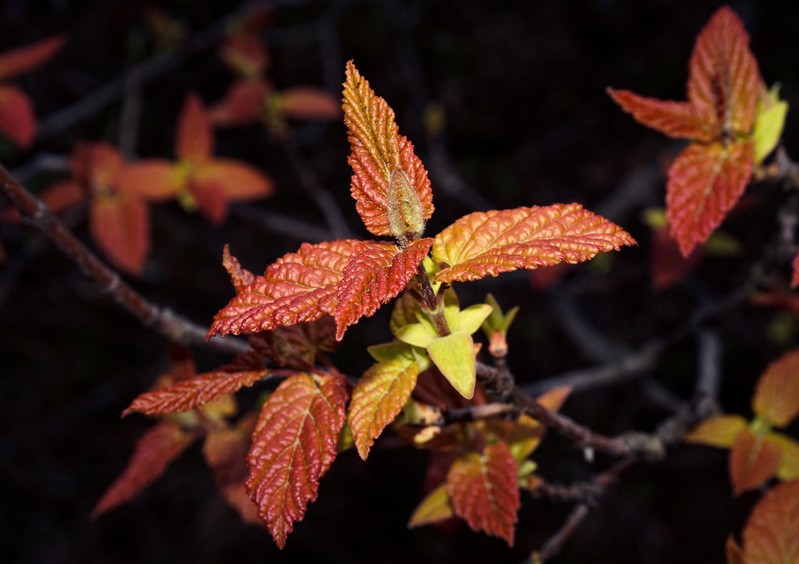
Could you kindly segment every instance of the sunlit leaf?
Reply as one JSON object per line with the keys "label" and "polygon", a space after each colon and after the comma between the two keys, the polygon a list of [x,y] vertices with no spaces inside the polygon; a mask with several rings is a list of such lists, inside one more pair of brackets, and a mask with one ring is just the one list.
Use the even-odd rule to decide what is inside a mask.
{"label": "sunlit leaf", "polygon": [[731,480],[733,487],[734,494],[738,495],[747,490],[759,487],[774,476],[779,463],[781,452],[779,446],[773,442],[747,428],[737,434],[731,449],[729,463]]}
{"label": "sunlit leaf", "polygon": [[700,444],[722,448],[731,448],[738,434],[748,427],[748,423],[742,416],[736,415],[724,415],[707,419],[703,421],[684,438],[685,442]]}
{"label": "sunlit leaf", "polygon": [[799,349],[794,349],[768,365],[759,380],[752,401],[752,408],[754,413],[776,428],[784,427],[799,414]]}
{"label": "sunlit leaf", "polygon": [[350,260],[353,246],[356,242],[352,240],[338,240],[314,245],[306,243],[301,246],[298,252],[285,255],[267,268],[263,276],[257,276],[253,283],[243,288],[235,298],[217,314],[209,332],[209,336],[216,334],[239,334],[243,332],[257,332],[308,321],[314,321],[325,315],[332,315],[336,307],[335,293],[344,271]]}
{"label": "sunlit leaf", "polygon": [[249,270],[242,268],[240,263],[237,258],[230,254],[229,245],[225,244],[223,251],[223,258],[222,262],[223,266],[230,276],[234,287],[237,292],[254,281],[255,277]]}
{"label": "sunlit leaf", "polygon": [[316,499],[320,479],[328,469],[336,456],[336,446],[345,418],[345,406],[347,399],[346,381],[342,378],[334,376],[321,378],[318,384],[309,374],[300,374],[286,379],[269,397],[261,410],[253,435],[252,446],[247,458],[250,471],[246,484],[249,495],[259,508],[259,517],[263,520],[278,546],[282,548],[295,523],[303,518],[308,504]]}
{"label": "sunlit leaf", "polygon": [[776,444],[779,448],[781,453],[779,463],[776,472],[777,478],[783,481],[795,480],[799,480],[799,443],[787,436],[776,432],[772,432],[767,435],[767,440]]}
{"label": "sunlit leaf", "polygon": [[348,326],[354,323],[363,316],[371,316],[382,305],[402,292],[410,279],[415,275],[422,260],[427,254],[432,244],[432,239],[421,239],[400,250],[393,244],[368,241],[353,242],[351,259],[343,273],[343,277],[336,290],[335,296],[337,303],[334,314],[337,324],[336,338],[340,340]]}
{"label": "sunlit leaf", "polygon": [[615,224],[585,209],[579,204],[556,204],[550,206],[521,208],[499,211],[477,212],[464,216],[436,236],[432,252],[433,260],[448,265],[436,275],[436,280],[445,282],[474,280],[522,268],[530,269],[557,264],[561,262],[574,263],[585,261],[604,251],[617,250],[622,246],[636,244],[631,236]]}
{"label": "sunlit leaf", "polygon": [[453,333],[446,336],[436,338],[427,345],[427,352],[435,365],[457,391],[466,399],[471,399],[474,393],[476,378],[476,362],[473,341],[470,335],[463,333]]}
{"label": "sunlit leaf", "polygon": [[402,356],[392,360],[375,364],[364,373],[353,390],[348,416],[348,421],[359,455],[365,460],[374,441],[383,431],[386,426],[398,415],[409,398],[415,386],[419,371],[419,366],[413,357]]}
{"label": "sunlit leaf", "polygon": [[506,444],[500,442],[486,447],[481,454],[471,453],[461,456],[453,463],[446,480],[446,492],[450,497],[455,514],[465,520],[472,529],[503,538],[508,544],[512,545],[520,502],[519,487],[517,481],[517,466]]}
{"label": "sunlit leaf", "polygon": [[744,561],[748,564],[793,564],[799,561],[799,480],[777,485],[766,493],[753,509],[743,531]]}
{"label": "sunlit leaf", "polygon": [[196,170],[192,181],[203,183],[214,183],[220,187],[226,202],[234,202],[266,197],[274,193],[274,184],[271,179],[259,170],[247,164],[230,159],[215,158]]}
{"label": "sunlit leaf", "polygon": [[446,489],[446,485],[443,484],[430,492],[419,504],[412,513],[408,523],[408,527],[412,528],[435,523],[448,519],[454,516],[454,512],[452,507],[452,503]]}
{"label": "sunlit leaf", "polygon": [[684,256],[688,256],[698,244],[703,243],[720,224],[740,198],[751,177],[754,157],[752,141],[729,144],[715,143],[706,145],[692,144],[681,153],[669,169],[666,202],[668,219],[671,233],[678,243]]}
{"label": "sunlit leaf", "polygon": [[61,35],[58,35],[27,45],[0,53],[0,79],[6,79],[34,68],[40,65],[49,59],[62,47],[65,42],[65,37]]}
{"label": "sunlit leaf", "polygon": [[761,96],[757,111],[753,134],[755,158],[755,164],[760,164],[776,147],[782,135],[788,108],[787,102],[779,99],[779,86],[775,85],[769,92],[764,91]]}
{"label": "sunlit leaf", "polygon": [[92,518],[96,518],[101,515],[134,498],[144,489],[161,476],[171,462],[179,456],[191,443],[194,437],[184,431],[179,427],[170,423],[162,422],[148,430],[137,442],[134,451],[123,472],[111,485],[97,503],[92,512]]}
{"label": "sunlit leaf", "polygon": [[137,397],[127,409],[123,412],[123,416],[136,412],[152,415],[189,411],[194,408],[217,399],[226,394],[232,393],[244,387],[251,386],[268,374],[260,355],[251,352],[240,355],[229,364],[217,370],[205,373],[191,379],[183,380],[170,387],[145,393]]}
{"label": "sunlit leaf", "polygon": [[426,169],[414,152],[413,145],[404,137],[399,135],[393,112],[384,99],[376,95],[351,61],[347,63],[343,95],[344,120],[347,127],[351,150],[349,162],[353,170],[351,192],[356,201],[356,208],[367,229],[375,235],[394,235],[390,227],[388,193],[392,174],[396,171],[402,171],[415,191],[422,206],[424,220],[429,219],[433,213],[432,192]]}
{"label": "sunlit leaf", "polygon": [[695,139],[708,142],[714,139],[716,132],[704,121],[702,116],[698,116],[689,102],[683,102],[665,101],[638,95],[626,90],[616,90],[608,87],[607,92],[616,103],[625,111],[633,116],[635,120],[644,125],[671,137]]}

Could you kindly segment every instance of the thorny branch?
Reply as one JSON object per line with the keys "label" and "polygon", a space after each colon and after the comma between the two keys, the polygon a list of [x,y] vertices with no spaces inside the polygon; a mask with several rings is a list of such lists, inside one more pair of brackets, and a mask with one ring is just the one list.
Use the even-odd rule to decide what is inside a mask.
{"label": "thorny branch", "polygon": [[144,326],[150,327],[175,343],[199,345],[205,344],[220,351],[237,354],[250,349],[245,343],[236,339],[213,339],[207,342],[205,336],[207,329],[188,320],[166,308],[159,307],[142,296],[123,280],[118,273],[108,267],[79,240],[72,233],[51,211],[46,204],[37,198],[11,177],[6,168],[0,165],[0,187],[25,217],[38,229],[51,240],[74,262],[80,267],[84,274],[95,281],[104,293],[109,295],[120,305],[140,320]]}

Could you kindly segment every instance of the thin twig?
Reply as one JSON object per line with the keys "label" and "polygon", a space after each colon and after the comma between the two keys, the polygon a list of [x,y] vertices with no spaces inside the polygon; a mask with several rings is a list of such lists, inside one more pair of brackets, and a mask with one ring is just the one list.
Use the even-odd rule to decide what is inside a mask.
{"label": "thin twig", "polygon": [[121,279],[120,275],[108,267],[65,227],[46,205],[13,179],[5,168],[0,164],[0,186],[24,216],[28,218],[32,224],[55,243],[87,276],[95,281],[103,292],[111,296],[116,302],[135,316],[146,326],[155,330],[174,342],[184,344],[206,345],[224,352],[237,354],[250,349],[243,341],[236,339],[213,339],[206,342],[206,333],[207,329],[184,318],[168,309],[159,307],[147,300]]}

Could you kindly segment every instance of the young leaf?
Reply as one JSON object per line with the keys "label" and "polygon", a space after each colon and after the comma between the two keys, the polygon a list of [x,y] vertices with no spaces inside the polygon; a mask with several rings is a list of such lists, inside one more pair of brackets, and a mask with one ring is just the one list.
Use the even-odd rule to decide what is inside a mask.
{"label": "young leaf", "polygon": [[463,333],[453,333],[446,336],[436,338],[427,345],[427,352],[435,365],[457,391],[466,399],[471,399],[474,395],[476,376],[476,366],[475,353],[472,339],[470,335]]}
{"label": "young leaf", "polygon": [[330,376],[321,378],[319,383],[309,374],[298,374],[287,379],[271,394],[261,409],[253,435],[252,446],[247,458],[250,471],[246,484],[248,493],[259,509],[259,517],[263,520],[278,546],[282,548],[295,523],[303,518],[308,504],[316,499],[320,480],[335,459],[338,438],[345,421],[345,406],[347,399],[346,381],[342,377]]}
{"label": "young leaf", "polygon": [[294,369],[305,370],[313,366],[320,351],[331,352],[337,348],[338,343],[335,339],[335,324],[333,319],[329,317],[324,317],[316,321],[287,327],[281,327],[273,331],[269,331],[262,334],[262,341],[267,356],[281,366]]}
{"label": "young leaf", "polygon": [[738,415],[724,415],[710,418],[702,422],[685,437],[686,442],[701,444],[721,448],[731,448],[738,434],[747,428],[747,421],[742,417]]}
{"label": "young leaf", "polygon": [[681,153],[669,169],[666,200],[668,220],[671,234],[677,241],[684,256],[688,256],[697,245],[705,241],[720,224],[740,198],[752,176],[754,154],[751,140],[729,144],[716,143],[705,145],[691,144]]}
{"label": "young leaf", "polygon": [[249,387],[268,374],[259,354],[251,352],[240,355],[229,364],[218,370],[202,374],[194,378],[181,381],[169,387],[144,393],[137,397],[123,413],[123,417],[135,412],[151,415],[185,412],[245,387]]}
{"label": "young leaf", "polygon": [[201,99],[197,94],[192,92],[186,98],[178,122],[175,135],[175,152],[179,159],[190,162],[201,162],[209,158],[213,152],[213,135],[209,115]]}
{"label": "young leaf", "polygon": [[229,87],[223,99],[209,110],[209,116],[212,123],[217,126],[226,127],[245,126],[255,123],[264,113],[264,103],[273,88],[263,80],[238,80]]}
{"label": "young leaf", "polygon": [[123,270],[132,274],[140,274],[150,249],[150,233],[149,210],[146,203],[139,198],[118,194],[109,193],[95,196],[89,210],[90,230],[95,241],[112,263]]}
{"label": "young leaf", "polygon": [[341,113],[341,109],[336,99],[329,93],[320,89],[303,86],[298,86],[281,91],[280,111],[287,117],[299,120],[318,120],[337,119]]}
{"label": "young leaf", "polygon": [[239,334],[243,332],[257,332],[314,320],[334,313],[336,305],[335,295],[338,283],[342,280],[344,270],[350,262],[353,246],[358,241],[350,240],[338,240],[312,245],[305,242],[297,252],[285,255],[267,268],[263,276],[256,277],[253,283],[243,288],[217,315],[208,333],[209,338],[215,334]]}
{"label": "young leaf", "polygon": [[222,494],[230,506],[236,510],[244,522],[248,524],[256,524],[260,522],[257,512],[257,507],[248,496],[244,485],[247,475],[246,455],[250,444],[248,433],[238,427],[210,431],[206,437],[203,446],[203,455],[212,473],[217,488]]}
{"label": "young leaf", "polygon": [[374,441],[384,429],[400,412],[410,397],[415,386],[419,372],[419,366],[413,358],[404,355],[392,360],[375,364],[365,372],[353,390],[348,416],[349,425],[360,457],[365,460]]}
{"label": "young leaf", "polygon": [[779,463],[776,472],[777,478],[782,481],[799,480],[799,443],[787,436],[776,432],[772,432],[767,435],[767,440],[774,443],[779,447],[781,454]]}
{"label": "young leaf", "polygon": [[464,519],[474,531],[482,530],[488,534],[502,538],[512,547],[515,526],[520,505],[520,496],[517,478],[517,466],[506,444],[501,442],[485,447],[482,454],[470,453],[459,458],[453,463],[446,480],[446,492],[450,496],[455,514]]}
{"label": "young leaf", "polygon": [[604,251],[617,250],[622,246],[636,244],[631,236],[615,224],[585,209],[579,204],[556,204],[550,206],[521,208],[499,211],[477,212],[464,216],[436,236],[432,254],[434,261],[448,265],[435,276],[437,281],[446,282],[475,280],[522,268],[527,269],[554,265],[562,261],[573,263],[585,261]]}
{"label": "young leaf", "polygon": [[390,243],[381,243],[370,241],[357,241],[353,243],[351,260],[343,271],[343,277],[336,290],[335,297],[337,303],[334,313],[337,325],[337,340],[341,339],[347,327],[353,324],[363,316],[371,316],[381,306],[404,290],[408,282],[416,273],[419,265],[427,254],[434,240],[428,238],[415,241],[402,250]]}
{"label": "young leaf", "polygon": [[454,513],[451,500],[447,492],[446,485],[443,484],[430,492],[419,504],[413,512],[408,523],[408,528],[413,528],[425,525],[433,524],[453,517]]}
{"label": "young leaf", "polygon": [[607,88],[607,92],[616,103],[626,112],[632,115],[634,119],[643,125],[656,130],[670,137],[695,139],[706,142],[712,141],[716,134],[705,122],[702,117],[697,115],[692,105],[687,102],[666,101],[640,96],[630,91]]}
{"label": "young leaf", "polygon": [[738,495],[749,489],[757,488],[773,477],[778,466],[781,453],[778,445],[762,436],[755,433],[747,428],[740,432],[736,437],[731,450],[729,462],[731,480],[733,487],[734,494]]}
{"label": "young leaf", "polygon": [[772,563],[799,563],[799,480],[777,485],[765,494],[752,511],[743,532],[744,560],[747,564]]}
{"label": "young leaf", "polygon": [[753,128],[757,105],[761,90],[761,81],[757,63],[749,48],[749,37],[739,18],[730,8],[725,6],[717,10],[699,34],[689,64],[688,99],[695,112],[705,123],[712,125],[717,134],[749,135]]}
{"label": "young leaf", "polygon": [[223,266],[230,276],[234,287],[237,292],[241,291],[244,287],[253,283],[255,276],[249,270],[242,268],[240,263],[237,258],[230,254],[229,245],[225,244],[223,251],[223,257],[222,262]]}
{"label": "young leaf", "polygon": [[53,56],[62,47],[65,42],[65,37],[62,35],[58,35],[21,47],[4,52],[0,56],[0,78],[7,79],[11,77],[28,71],[42,64]]}
{"label": "young leaf", "polygon": [[779,99],[779,85],[775,85],[767,92],[764,87],[758,106],[753,135],[755,159],[755,164],[759,165],[776,147],[781,137],[784,126],[788,108],[787,102]]}
{"label": "young leaf", "polygon": [[353,170],[351,192],[356,202],[356,209],[368,230],[377,236],[394,235],[390,227],[388,192],[392,175],[397,170],[405,174],[421,205],[424,219],[429,219],[433,213],[432,192],[426,169],[414,152],[413,145],[404,137],[399,135],[393,112],[384,99],[375,94],[366,80],[360,74],[351,60],[347,63],[342,105],[351,148],[349,163]]}
{"label": "young leaf", "polygon": [[179,427],[170,423],[162,422],[148,430],[137,442],[133,453],[124,471],[111,485],[103,495],[94,508],[91,515],[93,519],[136,497],[140,492],[161,476],[171,462],[177,458],[193,441],[194,436],[185,432]]}
{"label": "young leaf", "polygon": [[799,348],[785,354],[767,366],[758,383],[752,401],[752,408],[755,414],[773,426],[780,428],[784,427],[799,414]]}
{"label": "young leaf", "polygon": [[24,92],[13,86],[4,85],[0,87],[0,133],[25,150],[32,145],[36,131],[36,119],[33,107],[29,98]]}

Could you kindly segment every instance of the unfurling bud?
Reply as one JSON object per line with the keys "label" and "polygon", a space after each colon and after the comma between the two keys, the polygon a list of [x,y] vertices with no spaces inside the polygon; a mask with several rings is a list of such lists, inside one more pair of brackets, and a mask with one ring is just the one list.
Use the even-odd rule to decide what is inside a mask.
{"label": "unfurling bud", "polygon": [[391,233],[402,245],[406,243],[420,238],[424,230],[425,223],[423,207],[418,194],[406,173],[400,168],[396,168],[391,175],[387,195],[387,211]]}

